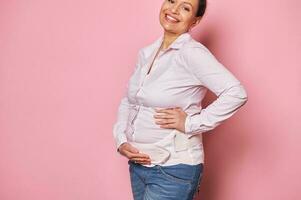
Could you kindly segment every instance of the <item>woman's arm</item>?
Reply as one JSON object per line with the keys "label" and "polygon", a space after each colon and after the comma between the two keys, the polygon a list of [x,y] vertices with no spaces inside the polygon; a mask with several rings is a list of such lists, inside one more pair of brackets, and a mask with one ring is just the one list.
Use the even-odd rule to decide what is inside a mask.
{"label": "woman's arm", "polygon": [[229,118],[242,106],[247,102],[247,93],[240,81],[216,59],[214,55],[207,49],[201,46],[193,46],[195,47],[184,48],[182,54],[182,58],[186,67],[199,82],[199,84],[207,88],[217,95],[217,99],[198,113],[193,115],[187,115],[185,122],[185,134],[194,134],[208,131],[213,129],[223,122],[225,120]]}
{"label": "woman's arm", "polygon": [[[117,149],[117,151],[120,146],[120,145],[126,142],[127,142],[127,140],[125,132],[127,125],[128,118],[130,110],[130,104],[127,95],[128,86],[129,82],[128,82],[126,86],[126,90],[123,96],[119,105],[117,115],[117,119],[114,125],[113,126],[113,134],[115,141]],[[141,49],[138,53],[138,58],[134,70],[133,75],[136,71],[141,65],[142,60],[143,58],[142,54],[142,50]]]}
{"label": "woman's arm", "polygon": [[119,147],[119,146],[124,143],[128,141],[127,140],[125,133],[129,112],[130,107],[128,99],[126,95],[121,99],[121,100],[120,104],[119,104],[117,116],[117,120],[113,126],[113,135],[115,140],[117,151]]}

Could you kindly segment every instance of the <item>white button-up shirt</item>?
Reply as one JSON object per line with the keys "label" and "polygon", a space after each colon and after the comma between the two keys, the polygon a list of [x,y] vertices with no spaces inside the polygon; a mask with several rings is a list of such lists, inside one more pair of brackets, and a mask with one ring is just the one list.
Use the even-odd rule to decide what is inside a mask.
{"label": "white button-up shirt", "polygon": [[[188,114],[185,123],[185,134],[191,135],[198,134],[211,130],[230,117],[247,101],[247,93],[240,81],[224,66],[220,63],[210,51],[201,43],[193,39],[189,33],[185,32],[172,42],[167,49],[161,50],[155,59],[149,75],[147,73],[152,62],[163,40],[163,35],[151,44],[139,50],[137,63],[127,85],[127,90],[121,101],[118,109],[117,118],[113,128],[113,133],[116,143],[117,148],[123,143],[129,141],[144,143],[154,143],[159,141],[168,135],[173,129],[160,128],[160,125],[156,124],[153,115],[156,114],[154,108],[161,108],[180,107]],[[217,99],[205,108],[202,108],[201,102],[205,96],[208,89],[217,95]],[[199,158],[199,163],[204,162],[204,156],[195,156]],[[201,147],[198,151],[194,151],[195,154],[203,154]],[[177,162],[181,162],[180,158]]]}

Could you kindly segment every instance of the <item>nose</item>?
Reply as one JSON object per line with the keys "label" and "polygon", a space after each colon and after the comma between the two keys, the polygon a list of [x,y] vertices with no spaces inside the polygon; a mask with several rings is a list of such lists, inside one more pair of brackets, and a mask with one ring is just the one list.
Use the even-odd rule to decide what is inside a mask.
{"label": "nose", "polygon": [[170,10],[171,10],[172,13],[178,13],[179,5],[176,5],[176,4],[172,6]]}

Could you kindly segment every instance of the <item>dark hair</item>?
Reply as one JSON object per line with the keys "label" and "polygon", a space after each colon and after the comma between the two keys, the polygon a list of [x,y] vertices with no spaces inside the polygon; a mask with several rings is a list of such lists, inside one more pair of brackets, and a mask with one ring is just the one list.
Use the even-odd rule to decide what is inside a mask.
{"label": "dark hair", "polygon": [[199,2],[198,9],[196,13],[196,17],[203,16],[205,12],[207,3],[206,0],[199,0]]}

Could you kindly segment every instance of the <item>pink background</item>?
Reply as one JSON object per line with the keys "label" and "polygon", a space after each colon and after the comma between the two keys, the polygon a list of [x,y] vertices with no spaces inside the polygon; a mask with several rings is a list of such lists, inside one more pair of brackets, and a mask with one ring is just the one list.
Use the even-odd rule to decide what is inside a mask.
{"label": "pink background", "polygon": [[[0,5],[0,200],[100,200],[132,199],[131,195],[127,160],[116,153],[112,133],[112,126],[116,119],[117,107],[135,63],[138,50],[153,41],[163,33],[158,20],[158,14],[162,0],[143,1],[61,0],[44,1],[24,0],[1,0]],[[301,154],[301,130],[299,101],[301,102],[300,54],[301,50],[300,1],[296,0],[277,1],[273,0],[256,1],[226,0],[209,0],[207,13],[201,22],[193,31],[193,37],[207,46],[223,64],[229,68],[246,87],[249,99],[246,105],[235,115],[215,130],[204,134],[205,158],[205,166],[200,195],[197,199],[208,200],[301,200],[300,184]],[[206,100],[207,104],[215,98],[211,93]]]}

